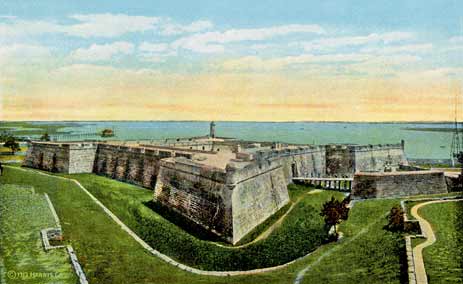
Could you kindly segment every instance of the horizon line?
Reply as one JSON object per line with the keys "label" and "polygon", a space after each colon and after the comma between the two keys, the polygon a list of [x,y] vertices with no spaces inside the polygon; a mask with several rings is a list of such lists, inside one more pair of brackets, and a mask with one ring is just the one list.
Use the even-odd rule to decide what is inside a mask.
{"label": "horizon line", "polygon": [[[451,123],[455,123],[455,121],[445,120],[402,120],[368,121],[359,121],[351,120],[353,121],[343,120],[291,120],[273,121],[243,120],[156,120],[124,119],[107,120],[105,119],[101,120],[97,119],[98,120],[0,120],[0,123],[17,122],[212,122],[210,121],[219,122],[233,122],[262,123],[433,123],[431,124],[444,123],[446,124]],[[456,122],[459,123],[463,123],[463,122]]]}

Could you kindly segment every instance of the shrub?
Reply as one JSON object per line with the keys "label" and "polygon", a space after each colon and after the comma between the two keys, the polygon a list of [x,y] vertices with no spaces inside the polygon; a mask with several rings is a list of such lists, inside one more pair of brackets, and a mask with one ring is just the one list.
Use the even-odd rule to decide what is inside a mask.
{"label": "shrub", "polygon": [[404,219],[404,213],[400,206],[396,206],[392,207],[388,216],[387,215],[388,223],[385,227],[385,229],[386,229],[393,232],[404,232],[405,228]]}

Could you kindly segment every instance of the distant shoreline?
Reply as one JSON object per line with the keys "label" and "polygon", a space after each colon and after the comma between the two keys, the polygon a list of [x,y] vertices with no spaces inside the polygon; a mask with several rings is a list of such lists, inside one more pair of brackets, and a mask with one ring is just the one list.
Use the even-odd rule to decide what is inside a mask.
{"label": "distant shoreline", "polygon": [[[216,122],[237,123],[340,123],[363,124],[453,124],[456,122],[448,121],[239,121],[215,120]],[[180,122],[209,122],[212,120],[6,120],[4,121],[0,121],[0,123],[55,123],[87,123],[114,122],[167,122],[171,123]],[[415,129],[409,128],[408,130],[413,130]]]}
{"label": "distant shoreline", "polygon": [[431,132],[453,132],[456,130],[453,128],[402,128],[403,130],[414,131]]}

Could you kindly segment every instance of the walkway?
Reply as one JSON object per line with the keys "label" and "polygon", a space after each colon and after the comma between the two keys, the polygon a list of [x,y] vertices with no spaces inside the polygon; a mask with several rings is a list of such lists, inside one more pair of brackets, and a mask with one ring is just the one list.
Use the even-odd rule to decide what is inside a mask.
{"label": "walkway", "polygon": [[422,207],[431,204],[437,203],[454,202],[463,201],[463,199],[451,199],[447,200],[438,200],[430,201],[418,204],[411,208],[411,215],[419,221],[422,233],[427,240],[413,248],[413,256],[415,268],[416,280],[416,284],[428,284],[427,277],[422,252],[424,248],[429,246],[433,244],[436,240],[436,238],[430,223],[418,214],[418,210]]}

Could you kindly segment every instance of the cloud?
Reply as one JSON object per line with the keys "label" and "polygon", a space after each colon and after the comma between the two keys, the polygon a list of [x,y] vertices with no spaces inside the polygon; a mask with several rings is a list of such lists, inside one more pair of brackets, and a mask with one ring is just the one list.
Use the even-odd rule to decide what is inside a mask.
{"label": "cloud", "polygon": [[139,45],[138,49],[141,51],[149,53],[159,53],[167,51],[169,48],[169,44],[165,43],[155,43],[143,42]]}
{"label": "cloud", "polygon": [[325,38],[319,39],[309,42],[299,43],[307,51],[320,50],[333,49],[341,47],[354,46],[365,45],[373,43],[384,43],[386,44],[410,39],[414,37],[413,33],[403,32],[391,32],[387,33],[379,34],[375,33],[364,36],[357,36],[341,37]]}
{"label": "cloud", "polygon": [[404,53],[419,53],[428,52],[432,50],[434,45],[430,44],[411,44],[409,45],[388,46],[384,47],[368,47],[361,49],[361,52],[379,54],[383,54]]}
{"label": "cloud", "polygon": [[456,37],[449,38],[451,39],[449,41],[452,43],[463,43],[463,36],[458,36]]}
{"label": "cloud", "polygon": [[185,33],[192,33],[201,32],[201,31],[210,29],[214,26],[212,22],[204,20],[198,20],[200,21],[195,21],[187,25],[183,25],[175,23],[168,23],[163,26],[161,33],[164,35],[177,35]]}
{"label": "cloud", "polygon": [[116,42],[108,44],[99,45],[97,44],[93,44],[88,48],[80,48],[72,52],[70,57],[75,60],[82,61],[101,61],[108,60],[118,55],[127,55],[133,53],[134,49],[134,45],[132,43],[120,41],[121,42]]}
{"label": "cloud", "polygon": [[461,52],[459,51],[463,50],[463,36],[456,36],[458,37],[453,37],[448,40],[448,44],[447,47],[443,48],[442,51],[447,52]]}
{"label": "cloud", "polygon": [[441,67],[443,68],[438,68],[423,70],[412,72],[398,72],[397,77],[407,81],[421,81],[432,82],[438,80],[444,80],[447,84],[450,77],[456,79],[463,77],[463,68],[449,67]]}
{"label": "cloud", "polygon": [[17,18],[16,16],[8,15],[0,15],[0,19],[2,19],[13,20]]}
{"label": "cloud", "polygon": [[41,45],[16,44],[12,44],[10,45],[6,45],[4,46],[0,45],[0,62],[3,63],[17,61],[26,62],[30,62],[34,60],[40,60],[46,57],[50,57],[50,52],[49,48]]}
{"label": "cloud", "polygon": [[380,55],[361,53],[349,53],[343,54],[331,54],[323,55],[305,54],[294,56],[279,57],[266,59],[261,58],[257,56],[247,56],[236,59],[232,59],[226,60],[215,66],[222,70],[229,71],[254,71],[263,72],[281,70],[289,68],[298,68],[297,70],[309,74],[338,76],[341,75],[351,75],[354,73],[363,73],[371,75],[383,75],[397,72],[395,69],[399,67],[404,68],[421,60],[421,57],[414,55],[402,54]]}
{"label": "cloud", "polygon": [[157,24],[161,21],[159,17],[133,16],[122,14],[76,14],[69,17],[80,22],[80,23],[64,27],[64,32],[70,35],[84,37],[114,37],[133,32],[143,32],[155,29]]}
{"label": "cloud", "polygon": [[137,47],[140,52],[140,59],[146,62],[157,63],[165,61],[166,57],[173,56],[177,56],[177,51],[171,47],[170,43],[157,43],[143,42]]}
{"label": "cloud", "polygon": [[14,37],[25,36],[40,35],[50,33],[61,33],[63,30],[61,26],[51,22],[41,21],[28,21],[18,20],[11,23],[0,23],[0,35],[3,37]]}
{"label": "cloud", "polygon": [[8,21],[0,24],[0,34],[5,37],[11,37],[28,36],[59,33],[71,36],[87,38],[96,37],[108,38],[121,36],[130,33],[141,33],[151,31],[158,32],[162,35],[178,35],[178,34],[199,32],[213,27],[212,22],[203,20],[195,21],[186,25],[179,24],[168,18],[149,16],[141,16],[122,14],[101,13],[103,14],[76,14],[66,17],[75,23],[65,24],[59,23],[52,21],[41,21],[21,20],[15,17],[3,16],[0,19],[4,19]]}
{"label": "cloud", "polygon": [[160,18],[156,17],[134,16],[123,14],[107,14],[78,14],[69,16],[68,18],[78,22],[77,23],[66,25],[50,21],[35,21],[19,20],[14,18],[8,23],[0,23],[0,35],[7,37],[32,36],[37,35],[58,33],[87,38],[90,37],[114,37],[133,32],[143,32],[156,29],[158,23],[160,22]]}
{"label": "cloud", "polygon": [[416,63],[423,59],[419,56],[407,54],[402,54],[380,55],[370,54],[369,59],[364,61],[351,64],[345,67],[345,72],[347,73],[354,74],[359,73],[363,75],[376,76],[382,77],[385,76],[396,76],[400,72],[406,72],[401,70],[406,70],[415,69]]}
{"label": "cloud", "polygon": [[266,71],[280,69],[293,65],[306,64],[338,63],[342,63],[357,62],[367,60],[370,56],[362,54],[343,54],[323,55],[304,54],[296,56],[289,56],[277,58],[265,59],[255,56],[248,56],[237,59],[233,59],[222,62],[222,68],[226,70],[259,70]]}
{"label": "cloud", "polygon": [[282,36],[297,33],[307,33],[322,34],[325,32],[323,28],[317,25],[298,25],[294,24],[292,25],[288,25],[251,29],[233,29],[222,32],[210,32],[195,34],[178,39],[172,44],[174,48],[181,48],[202,53],[212,53],[223,52],[225,49],[223,44],[246,41],[260,41],[279,36]]}

